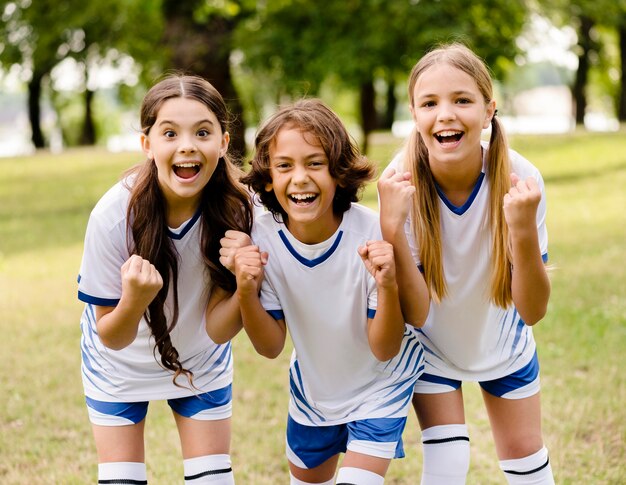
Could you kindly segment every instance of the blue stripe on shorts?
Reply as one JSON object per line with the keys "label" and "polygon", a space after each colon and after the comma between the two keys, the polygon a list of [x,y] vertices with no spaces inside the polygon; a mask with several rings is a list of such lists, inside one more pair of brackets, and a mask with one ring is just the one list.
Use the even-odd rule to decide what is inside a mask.
{"label": "blue stripe on shorts", "polygon": [[169,399],[168,403],[173,410],[180,415],[186,417],[191,417],[200,412],[211,409],[223,406],[229,403],[232,399],[232,385],[229,385],[223,388],[208,392],[203,394],[174,399]]}
{"label": "blue stripe on shorts", "polygon": [[514,391],[535,381],[539,374],[539,364],[536,351],[528,364],[519,370],[507,376],[493,380],[480,382],[480,386],[489,393],[497,397],[501,397],[509,392]]}
{"label": "blue stripe on shorts", "polygon": [[145,418],[148,408],[148,402],[134,402],[128,403],[99,401],[86,397],[87,406],[94,410],[106,415],[120,417],[128,420],[135,424],[137,424]]}

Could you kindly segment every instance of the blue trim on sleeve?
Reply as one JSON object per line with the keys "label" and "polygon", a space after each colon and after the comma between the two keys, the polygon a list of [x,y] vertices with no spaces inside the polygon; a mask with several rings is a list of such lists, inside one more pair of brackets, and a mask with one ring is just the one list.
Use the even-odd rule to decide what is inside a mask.
{"label": "blue trim on sleeve", "polygon": [[480,188],[485,177],[485,173],[481,172],[476,182],[472,192],[466,201],[462,206],[458,207],[451,203],[440,188],[438,184],[435,183],[436,189],[440,197],[445,204],[453,213],[457,215],[461,215],[465,213],[469,208],[478,194]]}
{"label": "blue trim on sleeve", "polygon": [[548,253],[544,253],[546,254],[542,254],[542,261],[545,263],[549,262],[548,261]]}
{"label": "blue trim on sleeve", "polygon": [[282,310],[266,310],[266,311],[270,316],[276,320],[284,320],[284,314]]}
{"label": "blue trim on sleeve", "polygon": [[81,301],[99,306],[117,306],[120,300],[118,299],[110,299],[94,297],[86,294],[78,290],[78,299]]}
{"label": "blue trim on sleeve", "polygon": [[372,319],[374,318],[376,313],[376,309],[372,309],[368,308],[367,311],[367,318]]}
{"label": "blue trim on sleeve", "polygon": [[282,229],[278,231],[279,235],[284,244],[289,251],[299,262],[308,267],[311,268],[324,262],[334,253],[338,246],[341,239],[342,239],[343,231],[339,231],[338,235],[330,248],[322,255],[312,260],[305,258],[299,254],[291,244],[284,233]]}

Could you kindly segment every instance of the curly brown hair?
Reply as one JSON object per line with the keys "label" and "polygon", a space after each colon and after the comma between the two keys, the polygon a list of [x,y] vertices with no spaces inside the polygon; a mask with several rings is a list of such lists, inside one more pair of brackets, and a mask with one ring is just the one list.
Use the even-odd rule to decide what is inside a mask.
{"label": "curly brown hair", "polygon": [[286,223],[288,216],[279,203],[274,192],[265,190],[266,185],[272,182],[270,171],[270,147],[275,141],[280,130],[287,127],[300,129],[303,133],[312,134],[318,139],[328,159],[330,174],[337,184],[336,193],[333,202],[333,212],[338,215],[348,210],[352,202],[357,202],[365,185],[375,177],[375,166],[361,154],[356,144],[337,115],[319,99],[305,99],[283,106],[265,122],[258,132],[255,141],[255,154],[251,162],[251,170],[241,181],[258,194],[263,204],[276,216],[280,214]]}

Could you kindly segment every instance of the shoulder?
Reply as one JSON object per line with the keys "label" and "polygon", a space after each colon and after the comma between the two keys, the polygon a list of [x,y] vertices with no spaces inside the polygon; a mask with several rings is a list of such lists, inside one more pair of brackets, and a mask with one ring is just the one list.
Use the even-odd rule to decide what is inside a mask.
{"label": "shoulder", "polygon": [[518,152],[512,149],[509,149],[509,156],[511,164],[512,171],[519,175],[522,178],[526,178],[532,176],[539,180],[541,177],[540,171],[528,160]]}
{"label": "shoulder", "polygon": [[130,190],[128,184],[124,181],[120,181],[108,190],[100,199],[96,204],[93,209],[90,216],[90,224],[96,223],[100,226],[103,226],[111,228],[117,226],[122,222],[126,222],[126,215],[130,194]]}
{"label": "shoulder", "polygon": [[363,205],[356,203],[352,203],[350,208],[344,213],[344,218],[342,222],[345,231],[347,231],[368,237],[378,236],[380,229],[379,216],[377,212]]}
{"label": "shoulder", "polygon": [[257,239],[265,237],[267,234],[276,233],[280,227],[281,224],[276,221],[274,217],[273,213],[268,210],[255,214],[251,235],[252,239],[256,241]]}

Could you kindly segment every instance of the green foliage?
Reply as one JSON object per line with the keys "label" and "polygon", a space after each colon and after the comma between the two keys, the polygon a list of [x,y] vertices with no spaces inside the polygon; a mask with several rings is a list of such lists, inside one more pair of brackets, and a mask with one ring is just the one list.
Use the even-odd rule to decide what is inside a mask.
{"label": "green foliage", "polygon": [[[5,485],[39,483],[80,484],[96,482],[96,454],[86,413],[80,378],[79,322],[81,306],[76,299],[76,279],[82,251],[82,241],[89,212],[103,192],[117,181],[121,172],[142,158],[140,153],[114,155],[101,150],[73,150],[55,156],[41,152],[35,156],[0,160],[0,332],[0,351],[11,363],[0,368],[3,404],[0,408],[0,481]],[[626,204],[626,132],[613,133],[578,133],[559,136],[515,136],[510,144],[539,167],[547,187],[552,293],[547,317],[534,328],[541,364],[543,429],[557,483],[565,485],[625,483],[626,436],[623,424],[626,420],[626,387],[622,354],[626,344],[626,253],[623,209]],[[235,376],[232,452],[233,466],[238,484],[273,485],[289,481],[284,453],[284,433],[287,407],[289,347],[274,361],[258,356],[243,332],[234,341]],[[146,426],[146,459],[151,483],[181,483],[182,471],[179,442],[171,414],[165,402],[151,403]],[[497,485],[503,482],[478,386],[464,385],[467,419],[472,441],[472,460],[468,484]],[[407,458],[392,462],[386,481],[391,485],[418,484],[421,467],[420,435],[415,417],[411,412],[404,436]],[[402,142],[379,132],[372,139],[372,158],[384,167]],[[375,186],[366,190],[365,203],[376,207]]]}

